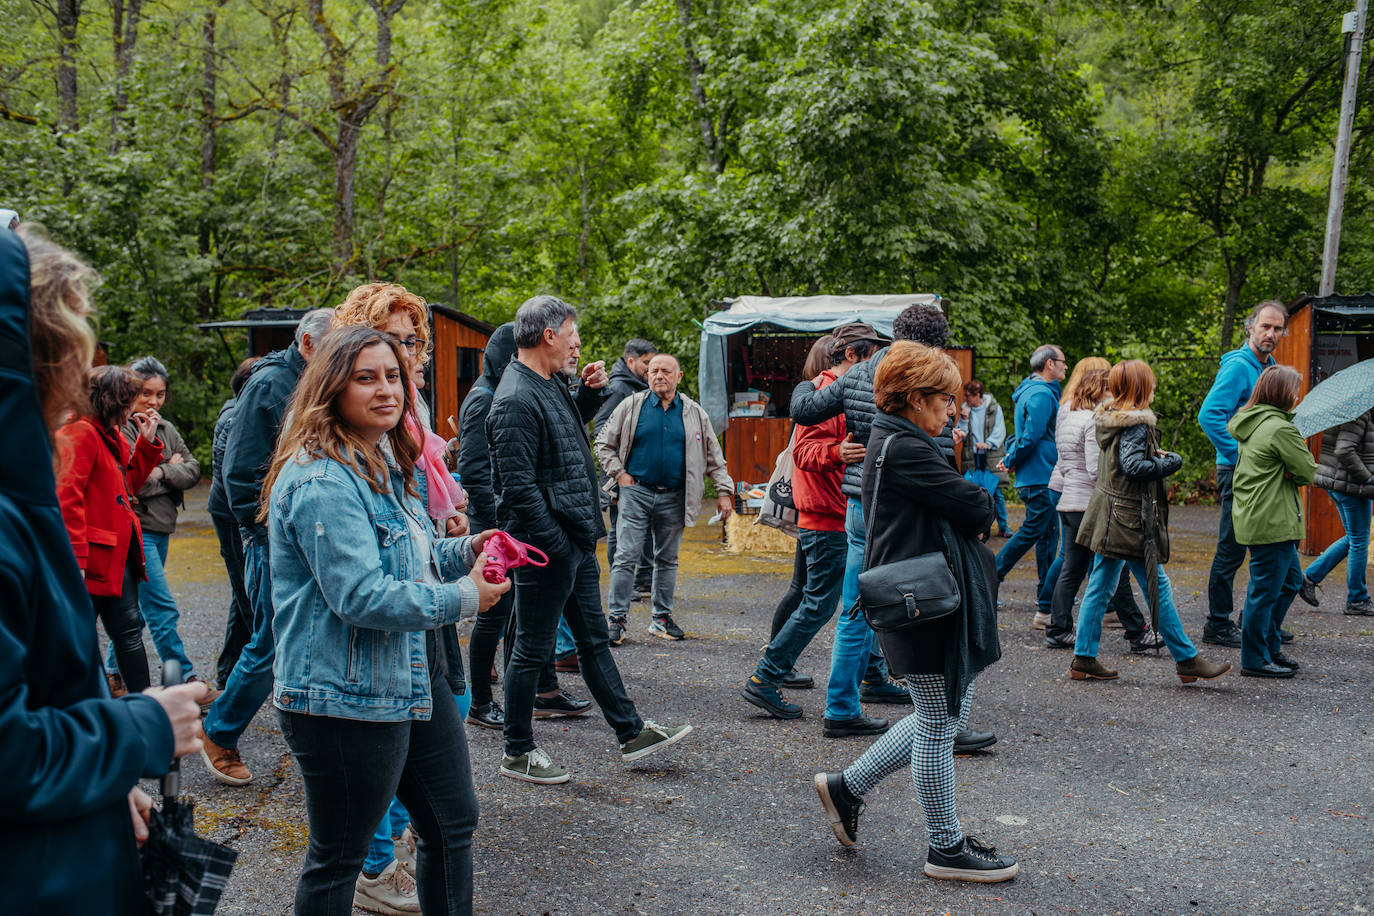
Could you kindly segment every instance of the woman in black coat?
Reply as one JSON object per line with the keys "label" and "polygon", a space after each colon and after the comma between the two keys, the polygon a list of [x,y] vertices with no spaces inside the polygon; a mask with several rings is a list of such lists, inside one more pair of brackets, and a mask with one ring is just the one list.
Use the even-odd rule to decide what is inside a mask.
{"label": "woman in black coat", "polygon": [[863,479],[864,513],[870,525],[865,570],[932,552],[943,552],[959,585],[960,607],[946,618],[898,631],[879,631],[878,636],[893,674],[905,677],[915,711],[894,726],[843,773],[818,773],[814,780],[833,829],[843,845],[854,845],[862,797],[886,776],[909,765],[925,817],[930,846],[924,871],[930,877],[983,882],[1007,881],[1020,871],[1016,862],[962,832],[955,810],[953,752],[954,738],[967,721],[973,676],[1000,657],[996,631],[995,567],[992,554],[978,540],[994,519],[992,500],[983,488],[963,478],[945,459],[936,440],[954,411],[961,380],[953,360],[939,350],[906,341],[894,343],[874,376],[874,396],[879,411],[867,449]]}

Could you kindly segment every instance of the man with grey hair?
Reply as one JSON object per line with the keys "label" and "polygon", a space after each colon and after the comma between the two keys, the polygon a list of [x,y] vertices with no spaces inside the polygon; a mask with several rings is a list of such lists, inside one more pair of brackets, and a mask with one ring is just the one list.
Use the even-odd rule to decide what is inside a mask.
{"label": "man with grey hair", "polygon": [[204,720],[202,758],[214,778],[228,785],[243,786],[253,778],[237,750],[238,740],[272,690],[275,650],[267,530],[257,519],[261,490],[284,420],[287,405],[308,362],[333,324],[334,309],[323,308],[307,312],[298,323],[293,344],[259,359],[238,397],[235,417],[225,449],[221,478],[229,507],[243,537],[246,591],[251,602],[253,633]]}
{"label": "man with grey hair", "polygon": [[1024,522],[996,556],[999,582],[1028,550],[1035,548],[1037,571],[1037,595],[1044,591],[1046,576],[1058,546],[1058,522],[1056,511],[1059,494],[1048,487],[1050,477],[1057,461],[1056,430],[1061,384],[1066,375],[1067,365],[1062,349],[1047,343],[1035,349],[1030,361],[1032,372],[1013,392],[1014,433],[998,470],[1014,469],[1016,490],[1026,507]]}
{"label": "man with grey hair", "polygon": [[554,296],[537,296],[520,305],[513,330],[517,353],[500,380],[487,420],[498,518],[507,532],[548,555],[547,567],[521,566],[514,571],[516,634],[506,680],[505,754],[499,772],[509,778],[541,784],[567,783],[571,775],[534,744],[531,722],[540,670],[553,658],[558,620],[564,617],[572,628],[584,681],[618,739],[623,761],[634,761],[678,741],[692,730],[690,726],[666,727],[641,720],[625,688],[610,651],[607,623],[602,611],[596,543],[605,533],[598,497],[597,473],[585,424],[596,412],[607,379],[603,362],[594,362],[583,368],[577,399],[558,375],[579,343],[575,309]]}

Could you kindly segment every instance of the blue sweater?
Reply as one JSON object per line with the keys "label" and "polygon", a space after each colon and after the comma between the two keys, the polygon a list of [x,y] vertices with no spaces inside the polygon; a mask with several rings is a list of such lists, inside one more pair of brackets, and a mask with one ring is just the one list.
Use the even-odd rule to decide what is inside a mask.
{"label": "blue sweater", "polygon": [[1055,437],[1061,387],[1059,382],[1050,382],[1037,375],[1031,375],[1016,387],[1012,397],[1014,408],[1014,434],[1008,446],[1004,460],[1005,465],[1016,472],[1016,487],[1047,485],[1057,461],[1057,449]]}
{"label": "blue sweater", "polygon": [[1262,364],[1248,343],[1222,356],[1220,369],[1199,411],[1198,422],[1216,450],[1216,462],[1217,466],[1234,467],[1238,459],[1238,445],[1226,427],[1229,421],[1249,398],[1264,367],[1275,365],[1272,355]]}

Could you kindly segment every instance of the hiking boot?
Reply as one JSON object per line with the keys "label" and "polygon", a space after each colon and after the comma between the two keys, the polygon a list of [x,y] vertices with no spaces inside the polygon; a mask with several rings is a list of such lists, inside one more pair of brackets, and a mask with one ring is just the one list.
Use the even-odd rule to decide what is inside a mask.
{"label": "hiking boot", "polygon": [[879,683],[874,684],[866,680],[861,682],[860,691],[860,699],[865,702],[912,706],[911,696],[903,684],[891,679],[887,679]]}
{"label": "hiking boot", "polygon": [[1036,630],[1045,630],[1047,626],[1051,621],[1051,615],[1041,612],[1036,612],[1033,617],[1031,624],[1031,629]]}
{"label": "hiking boot", "polygon": [[982,843],[972,836],[966,836],[961,844],[946,850],[930,847],[924,871],[927,876],[934,878],[990,883],[1005,881],[1013,878],[1019,873],[1019,864],[1008,857],[997,855],[995,848]]}
{"label": "hiking boot", "polygon": [[252,776],[251,772],[242,761],[239,753],[236,748],[222,748],[206,736],[202,736],[201,758],[213,777],[222,783],[232,786],[246,786],[251,780]]}
{"label": "hiking boot", "polygon": [[676,743],[694,730],[691,724],[673,727],[659,725],[646,719],[642,730],[635,738],[621,745],[622,761],[632,762]]}
{"label": "hiking boot", "polygon": [[1280,634],[1281,644],[1285,645],[1293,642],[1295,638],[1295,635],[1289,631],[1280,629]]}
{"label": "hiking boot", "polygon": [[1109,680],[1118,678],[1118,671],[1106,668],[1094,657],[1075,655],[1071,663],[1069,675],[1072,680]]}
{"label": "hiking boot", "polygon": [[1072,649],[1075,644],[1075,638],[1073,634],[1067,634],[1065,635],[1047,635],[1044,641],[1045,648],[1058,649]]}
{"label": "hiking boot", "polygon": [[1224,629],[1204,630],[1203,639],[1204,643],[1230,648],[1241,648],[1241,636],[1239,628],[1234,625],[1229,625]]}
{"label": "hiking boot", "polygon": [[884,718],[861,715],[850,719],[838,719],[825,718],[823,722],[823,735],[828,738],[839,738],[851,736],[872,736],[884,733],[889,727],[889,721]]}
{"label": "hiking boot", "polygon": [[801,706],[786,701],[778,687],[761,681],[757,676],[751,676],[742,689],[741,694],[746,701],[777,718],[788,720],[802,717],[804,711]]}
{"label": "hiking boot", "polygon": [[[1374,603],[1369,599],[1365,599],[1357,601],[1348,602],[1345,607],[1343,613],[1349,616],[1374,616]],[[111,676],[117,678],[118,675]]]}
{"label": "hiking boot", "polygon": [[986,749],[997,743],[997,739],[993,731],[977,731],[966,729],[957,733],[952,751],[956,754],[969,754]]}
{"label": "hiking boot", "polygon": [[627,634],[627,619],[623,617],[612,616],[608,618],[609,641],[610,645],[616,647],[622,645],[626,638]]}
{"label": "hiking boot", "polygon": [[1296,661],[1290,658],[1281,652],[1271,653],[1271,659],[1274,663],[1291,669],[1295,671],[1300,669],[1300,664]]}
{"label": "hiking boot", "polygon": [[803,674],[792,669],[780,679],[779,686],[790,689],[810,689],[814,687],[814,680],[812,676]]}
{"label": "hiking boot", "polygon": [[857,821],[865,806],[862,799],[852,794],[845,785],[842,773],[822,773],[815,774],[813,781],[833,832],[841,844],[846,847],[853,847],[857,841]]}
{"label": "hiking boot", "polygon": [[[107,682],[111,698],[118,698],[128,694],[128,690],[122,677],[118,672],[113,673],[107,673]],[[1346,613],[1350,613],[1348,607]]]}
{"label": "hiking boot", "polygon": [[1153,650],[1163,648],[1165,644],[1161,636],[1147,625],[1143,632],[1134,637],[1128,637],[1128,642],[1131,652],[1135,654],[1143,654]]}
{"label": "hiking boot", "polygon": [[1298,592],[1298,596],[1309,605],[1315,607],[1319,605],[1318,590],[1318,584],[1304,574],[1302,578],[1302,583]]}
{"label": "hiking boot", "polygon": [[415,880],[401,865],[400,860],[394,860],[374,879],[360,873],[356,880],[353,907],[371,912],[385,914],[389,916],[408,916],[420,913]]}
{"label": "hiking boot", "polygon": [[1105,629],[1117,629],[1124,628],[1124,624],[1121,621],[1117,612],[1113,611],[1109,611],[1103,615],[1102,626]]}
{"label": "hiking boot", "polygon": [[685,632],[678,626],[670,615],[656,616],[648,630],[650,634],[666,639],[675,640],[681,640],[685,638]]}
{"label": "hiking boot", "polygon": [[537,748],[517,757],[503,756],[499,771],[501,775],[518,780],[539,784],[559,784],[568,782],[571,777],[567,770],[553,763],[549,757],[541,750]]}
{"label": "hiking boot", "polygon": [[1181,682],[1187,684],[1199,679],[1213,679],[1221,676],[1230,671],[1232,666],[1228,663],[1210,662],[1199,655],[1185,661],[1176,663],[1176,671]]}
{"label": "hiking boot", "polygon": [[483,704],[475,704],[471,706],[465,720],[468,724],[472,724],[481,727],[496,730],[503,729],[505,724],[504,711],[499,702],[493,698],[490,702]]}
{"label": "hiking boot", "polygon": [[586,713],[592,705],[591,701],[578,699],[574,697],[565,690],[560,689],[557,695],[550,697],[541,697],[536,695],[533,708],[533,715],[540,718],[557,717],[569,717],[580,716]]}
{"label": "hiking boot", "polygon": [[[222,691],[207,684],[207,692],[203,698],[198,702],[203,715],[207,712],[215,700],[221,695]],[[202,682],[198,676],[194,675],[186,679],[186,683],[197,682]]]}
{"label": "hiking boot", "polygon": [[555,671],[561,673],[580,673],[580,662],[576,652],[571,652],[564,656],[555,660]]}
{"label": "hiking boot", "polygon": [[1283,679],[1292,678],[1295,673],[1294,669],[1278,665],[1271,662],[1257,667],[1242,667],[1241,676],[1276,679]]}

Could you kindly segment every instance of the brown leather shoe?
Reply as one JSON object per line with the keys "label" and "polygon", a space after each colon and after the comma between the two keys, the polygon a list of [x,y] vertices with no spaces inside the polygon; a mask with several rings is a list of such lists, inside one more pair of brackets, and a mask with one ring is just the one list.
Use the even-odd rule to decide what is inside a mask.
{"label": "brown leather shoe", "polygon": [[1185,684],[1191,683],[1199,679],[1213,679],[1228,673],[1232,667],[1229,663],[1210,662],[1199,655],[1188,660],[1176,663],[1176,671],[1181,682]]}
{"label": "brown leather shoe", "polygon": [[[213,703],[222,693],[222,691],[207,684],[207,694],[198,702],[203,715],[207,713],[210,707]],[[196,682],[203,683],[198,676],[194,675],[187,679],[187,683]]]}
{"label": "brown leather shoe", "polygon": [[563,673],[580,673],[580,660],[575,652],[555,660],[555,671]]}
{"label": "brown leather shoe", "polygon": [[213,777],[222,783],[233,786],[242,786],[251,782],[252,774],[243,762],[237,749],[220,747],[207,737],[203,737],[202,758]]}
{"label": "brown leather shoe", "polygon": [[1117,679],[1118,671],[1106,668],[1094,657],[1075,655],[1071,664],[1069,674],[1071,679],[1078,680],[1093,679],[1106,680]]}
{"label": "brown leather shoe", "polygon": [[127,695],[128,691],[120,673],[107,673],[107,681],[111,698],[118,698]]}

